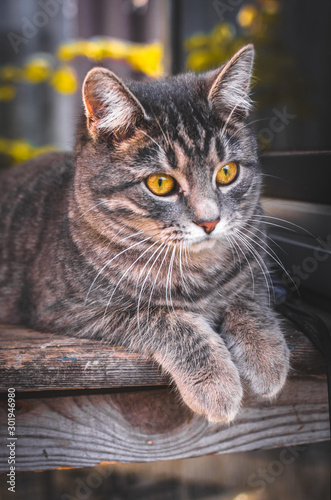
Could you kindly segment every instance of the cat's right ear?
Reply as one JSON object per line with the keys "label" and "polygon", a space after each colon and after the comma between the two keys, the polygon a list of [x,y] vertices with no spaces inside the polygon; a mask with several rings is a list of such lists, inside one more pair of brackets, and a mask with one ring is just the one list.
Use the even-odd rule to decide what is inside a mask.
{"label": "cat's right ear", "polygon": [[113,73],[105,68],[97,67],[89,71],[84,81],[82,91],[88,130],[92,138],[94,139],[103,134],[113,134],[119,137],[125,135],[128,130],[135,126],[145,118],[147,118],[144,109],[138,100],[119,78]]}
{"label": "cat's right ear", "polygon": [[246,118],[251,110],[251,101],[249,96],[254,58],[254,48],[252,44],[248,44],[240,49],[230,60],[218,69],[211,71],[206,74],[206,79],[209,90],[208,98],[214,110],[226,120],[238,118]]}

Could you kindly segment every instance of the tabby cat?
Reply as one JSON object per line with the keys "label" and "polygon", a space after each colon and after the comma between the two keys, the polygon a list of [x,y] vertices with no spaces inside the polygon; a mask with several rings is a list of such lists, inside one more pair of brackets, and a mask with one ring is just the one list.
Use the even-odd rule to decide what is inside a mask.
{"label": "tabby cat", "polygon": [[39,330],[103,340],[120,345],[156,360],[175,382],[184,401],[193,411],[204,416],[210,421],[228,423],[234,419],[240,407],[245,383],[258,395],[271,399],[283,388],[288,371],[289,355],[278,319],[270,304],[266,243],[259,198],[261,182],[256,140],[248,119],[250,108],[249,90],[254,54],[254,47],[248,44],[217,70],[198,75],[190,73],[148,82],[124,82],[106,68],[94,68],[88,73],[83,84],[84,117],[78,128],[75,154],[53,153],[32,160],[1,175],[0,321],[25,325]]}

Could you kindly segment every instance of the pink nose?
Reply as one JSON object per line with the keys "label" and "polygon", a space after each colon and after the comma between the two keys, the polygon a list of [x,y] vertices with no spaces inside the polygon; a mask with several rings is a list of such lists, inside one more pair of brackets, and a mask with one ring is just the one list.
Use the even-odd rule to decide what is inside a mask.
{"label": "pink nose", "polygon": [[194,221],[194,223],[203,228],[206,233],[208,234],[212,232],[213,231],[220,220],[220,218],[216,219],[218,220],[210,221]]}

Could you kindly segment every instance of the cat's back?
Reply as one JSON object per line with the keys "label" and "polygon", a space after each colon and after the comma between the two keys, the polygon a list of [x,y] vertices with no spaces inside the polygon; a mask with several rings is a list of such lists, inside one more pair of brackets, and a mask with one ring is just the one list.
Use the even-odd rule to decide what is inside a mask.
{"label": "cat's back", "polygon": [[51,153],[34,159],[0,174],[0,263],[7,259],[23,262],[28,257],[29,249],[33,247],[33,242],[39,235],[46,222],[51,223],[57,212],[61,211],[61,207],[66,201],[64,195],[73,174],[73,165],[71,155],[64,153]]}
{"label": "cat's back", "polygon": [[33,273],[33,263],[43,249],[44,255],[46,246],[51,244],[50,239],[59,239],[60,222],[65,215],[68,202],[68,194],[73,172],[73,163],[71,155],[63,153],[51,153],[34,159],[0,174],[0,319],[11,323],[18,317],[20,295],[29,274]]}
{"label": "cat's back", "polygon": [[38,192],[41,196],[43,193],[40,189],[45,188],[52,185],[56,188],[56,185],[62,184],[65,179],[72,174],[73,165],[71,155],[67,153],[54,152],[39,156],[22,164],[0,172],[0,205],[2,209],[7,205],[9,200],[15,200],[15,194],[21,198],[24,192],[27,200],[34,192]]}

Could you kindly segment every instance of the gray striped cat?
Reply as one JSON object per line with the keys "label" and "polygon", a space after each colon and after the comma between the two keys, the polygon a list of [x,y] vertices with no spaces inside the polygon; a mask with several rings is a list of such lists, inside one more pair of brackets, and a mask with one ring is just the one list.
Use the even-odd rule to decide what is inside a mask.
{"label": "gray striped cat", "polygon": [[56,153],[37,158],[1,175],[0,321],[14,324],[20,323],[39,330],[103,340],[121,345],[156,360],[175,382],[184,401],[192,410],[213,422],[231,422],[239,411],[245,382],[256,395],[273,398],[284,387],[289,365],[288,351],[277,316],[270,306],[266,243],[259,198],[261,182],[256,140],[248,120],[250,109],[249,90],[254,54],[253,46],[244,46],[229,62],[217,69],[198,76],[190,73],[146,83],[124,82],[104,68],[94,68],[88,74],[83,84],[84,118],[78,127],[75,155]]}

